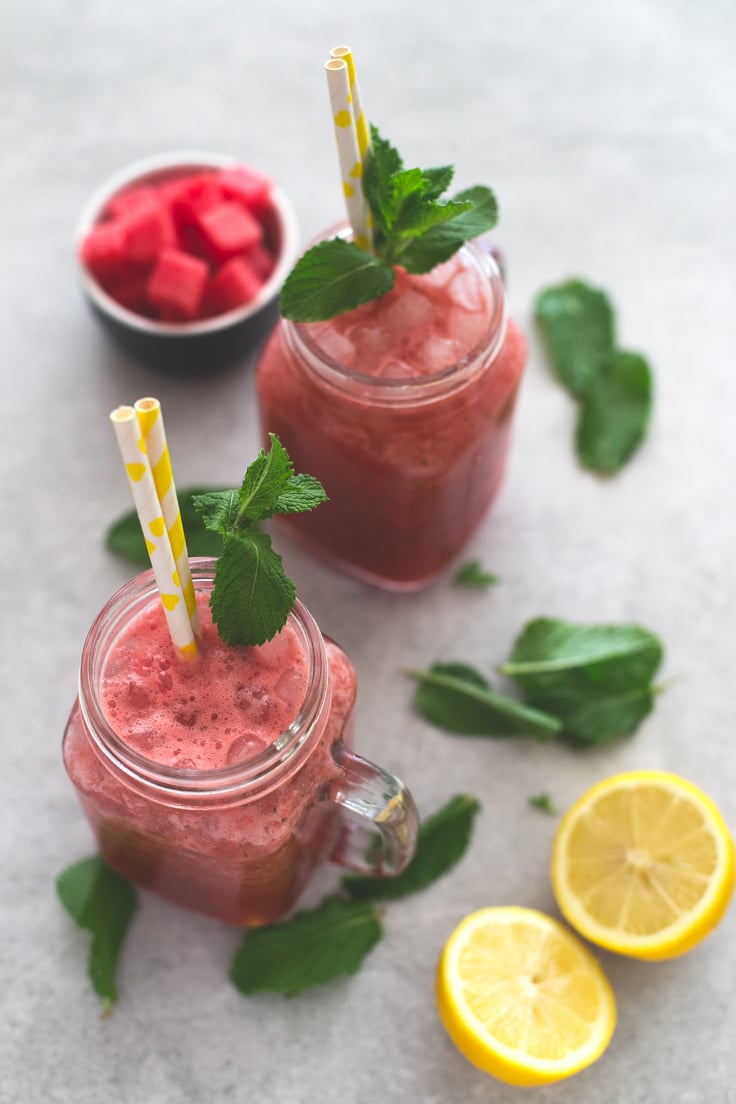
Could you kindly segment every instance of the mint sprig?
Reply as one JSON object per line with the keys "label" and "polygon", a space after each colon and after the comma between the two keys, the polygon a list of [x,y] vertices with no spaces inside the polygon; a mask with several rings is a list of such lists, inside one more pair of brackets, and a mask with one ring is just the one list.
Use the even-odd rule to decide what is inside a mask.
{"label": "mint sprig", "polygon": [[309,511],[328,499],[321,484],[309,475],[295,474],[289,455],[275,435],[270,433],[271,448],[267,453],[262,450],[247,470],[239,490],[217,491],[194,496],[193,503],[206,528],[222,537],[224,550],[217,561],[213,589],[210,600],[213,620],[223,641],[229,645],[259,645],[270,639],[282,629],[295,602],[295,585],[284,571],[281,557],[273,549],[270,536],[258,529],[258,523],[275,515]]}
{"label": "mint sprig", "polygon": [[90,931],[93,935],[89,959],[89,975],[95,990],[104,1000],[103,1015],[108,1014],[118,995],[115,977],[118,961],[128,928],[137,908],[137,895],[135,887],[109,867],[96,855],[69,866],[57,877],[56,886],[61,903],[79,926]]}
{"label": "mint sprig", "polygon": [[466,241],[487,231],[497,224],[498,213],[496,201],[490,189],[479,185],[465,190],[449,198],[442,198],[452,182],[453,167],[405,169],[399,152],[371,126],[371,144],[364,167],[363,188],[373,219],[373,253],[368,252],[340,237],[320,243],[304,253],[288,277],[281,292],[281,311],[284,317],[299,322],[324,320],[353,309],[380,296],[393,287],[397,264],[414,274],[424,273],[450,258]]}
{"label": "mint sprig", "polygon": [[637,625],[586,625],[541,617],[528,622],[515,641],[509,659],[499,670],[514,681],[524,696],[524,703],[493,690],[484,675],[471,666],[456,662],[435,663],[426,670],[407,672],[420,683],[414,695],[414,707],[429,723],[453,733],[485,737],[532,736],[545,741],[555,737],[582,749],[604,745],[634,732],[653,707],[657,690],[652,681],[663,657],[663,646],[655,634]]}
{"label": "mint sprig", "polygon": [[600,746],[632,733],[652,710],[656,691],[652,681],[663,659],[663,644],[653,632],[636,625],[595,625],[577,624],[549,618],[538,618],[527,623],[515,642],[509,659],[500,669],[521,688],[528,703],[559,718],[562,725],[561,738],[579,748]]}
{"label": "mint sprig", "polygon": [[471,559],[461,566],[457,571],[454,577],[454,582],[458,585],[477,588],[496,586],[500,581],[498,576],[486,570],[482,565],[479,559]]}
{"label": "mint sprig", "polygon": [[406,673],[418,682],[413,704],[416,711],[431,724],[456,734],[487,737],[531,736],[543,741],[551,740],[561,729],[560,721],[546,712],[525,705],[505,695],[496,692],[482,673],[468,665],[456,661],[432,664],[427,670],[411,670]]}
{"label": "mint sprig", "polygon": [[580,403],[575,443],[578,459],[583,467],[600,475],[614,475],[630,458],[644,439],[652,411],[652,374],[649,364],[640,354],[619,349],[616,344],[614,311],[606,293],[578,279],[571,279],[539,293],[535,305],[535,314],[550,363],[560,382]]}
{"label": "mint sprig", "polygon": [[349,901],[332,895],[317,908],[302,911],[286,922],[255,929],[247,932],[233,959],[230,970],[230,979],[241,992],[248,995],[267,990],[293,996],[305,989],[326,983],[339,976],[353,974],[359,969],[365,956],[382,937],[382,928],[374,905],[369,901]]}

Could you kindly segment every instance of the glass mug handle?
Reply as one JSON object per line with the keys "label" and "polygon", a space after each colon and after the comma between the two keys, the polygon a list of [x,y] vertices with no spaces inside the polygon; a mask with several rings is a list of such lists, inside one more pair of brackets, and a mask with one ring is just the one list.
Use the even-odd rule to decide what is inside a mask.
{"label": "glass mug handle", "polygon": [[407,866],[415,851],[419,822],[417,810],[411,794],[399,779],[371,762],[357,755],[342,742],[338,742],[332,753],[342,772],[330,788],[329,799],[340,807],[341,819],[339,834],[329,856],[330,860],[356,873],[372,876],[392,876],[398,874]]}

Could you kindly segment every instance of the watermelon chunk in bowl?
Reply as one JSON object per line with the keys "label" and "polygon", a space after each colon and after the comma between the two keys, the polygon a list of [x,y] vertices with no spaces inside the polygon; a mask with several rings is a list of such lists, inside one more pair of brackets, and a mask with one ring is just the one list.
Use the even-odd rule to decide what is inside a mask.
{"label": "watermelon chunk in bowl", "polygon": [[77,260],[82,289],[95,316],[119,346],[143,365],[178,375],[206,375],[247,357],[267,335],[278,318],[278,293],[298,254],[296,219],[287,195],[265,175],[223,154],[193,151],[166,154],[135,163],[108,180],[89,200],[77,226]]}

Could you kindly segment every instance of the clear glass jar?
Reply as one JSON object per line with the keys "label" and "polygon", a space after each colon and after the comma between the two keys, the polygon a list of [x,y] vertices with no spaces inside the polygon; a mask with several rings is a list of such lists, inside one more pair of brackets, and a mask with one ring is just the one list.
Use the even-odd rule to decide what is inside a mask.
{"label": "clear glass jar", "polygon": [[434,579],[457,557],[490,508],[503,480],[517,394],[526,361],[526,342],[519,328],[508,318],[503,282],[496,260],[477,243],[470,242],[458,254],[460,261],[488,282],[487,320],[480,339],[461,360],[413,379],[382,378],[343,364],[325,350],[304,325],[282,319],[261,354],[256,377],[262,433],[275,432],[289,452],[297,470],[311,473],[324,484],[330,501],[311,514],[292,515],[280,522],[312,550],[340,568],[367,581],[394,590],[416,590]]}
{"label": "clear glass jar", "polygon": [[[144,572],[111,596],[91,627],[82,652],[78,697],[72,709],[63,741],[64,762],[106,862],[124,876],[178,903],[238,925],[251,926],[274,922],[291,908],[317,863],[328,859],[360,873],[391,876],[403,870],[414,852],[418,820],[412,797],[397,778],[354,753],[349,746],[356,679],[346,653],[323,635],[305,607],[298,601],[289,621],[303,647],[307,663],[306,696],[293,722],[271,745],[251,759],[216,769],[196,770],[166,766],[139,753],[110,724],[102,703],[102,676],[119,637],[135,616],[159,598],[152,572]],[[210,592],[214,576],[214,560],[192,560],[195,589]]]}

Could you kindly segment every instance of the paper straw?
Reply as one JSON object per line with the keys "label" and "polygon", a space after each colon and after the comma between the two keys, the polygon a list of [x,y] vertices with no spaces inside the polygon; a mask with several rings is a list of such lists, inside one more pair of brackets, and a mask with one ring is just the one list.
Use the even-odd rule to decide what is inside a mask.
{"label": "paper straw", "polygon": [[136,412],[132,406],[120,406],[111,412],[110,419],[113,425],[151,562],[172,641],[176,649],[184,656],[192,657],[197,655],[197,645],[184,597],[175,560],[172,552]]}
{"label": "paper straw", "polygon": [[369,249],[371,245],[371,235],[369,225],[369,210],[362,187],[362,177],[363,165],[353,113],[348,68],[346,60],[334,58],[325,63],[329,93],[338,149],[338,155],[348,216],[353,232],[353,239],[361,248]]}
{"label": "paper straw", "polygon": [[331,58],[344,60],[347,65],[352,107],[361,159],[364,160],[370,144],[369,129],[361,101],[357,79],[353,54],[351,48],[347,46],[339,46],[331,49],[330,54]]}
{"label": "paper straw", "polygon": [[201,627],[181,516],[166,437],[160,402],[155,398],[148,397],[136,401],[134,406],[144,443],[157,495],[165,521],[172,553],[176,563],[189,617],[196,637],[201,637]]}

